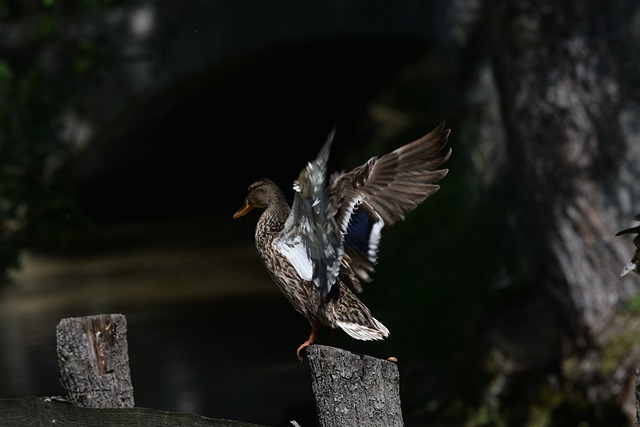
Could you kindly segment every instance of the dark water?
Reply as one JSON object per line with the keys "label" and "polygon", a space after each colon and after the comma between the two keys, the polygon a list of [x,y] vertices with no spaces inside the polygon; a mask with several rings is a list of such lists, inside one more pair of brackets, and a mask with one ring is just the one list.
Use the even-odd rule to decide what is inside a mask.
{"label": "dark water", "polygon": [[304,426],[315,425],[315,410],[308,367],[295,359],[295,348],[308,337],[308,324],[278,292],[258,260],[252,242],[252,231],[243,230],[237,239],[227,231],[202,230],[202,225],[152,225],[111,228],[79,241],[77,250],[71,253],[25,254],[22,269],[14,274],[15,283],[0,289],[0,397],[8,398],[28,395],[47,396],[64,394],[58,380],[55,346],[55,328],[61,318],[108,313],[121,313],[127,316],[130,363],[136,406],[183,412],[191,412],[210,417],[241,420],[274,426],[288,425],[292,419]]}

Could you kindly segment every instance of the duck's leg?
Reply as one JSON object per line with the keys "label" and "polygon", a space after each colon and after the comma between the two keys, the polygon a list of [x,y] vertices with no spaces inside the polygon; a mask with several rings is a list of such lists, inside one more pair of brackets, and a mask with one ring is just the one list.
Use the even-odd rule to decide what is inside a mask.
{"label": "duck's leg", "polygon": [[314,319],[314,320],[311,321],[312,327],[312,329],[308,340],[307,340],[299,346],[296,353],[298,358],[302,363],[303,359],[303,358],[301,354],[301,351],[308,346],[315,343],[316,341],[317,334],[318,330],[318,321]]}

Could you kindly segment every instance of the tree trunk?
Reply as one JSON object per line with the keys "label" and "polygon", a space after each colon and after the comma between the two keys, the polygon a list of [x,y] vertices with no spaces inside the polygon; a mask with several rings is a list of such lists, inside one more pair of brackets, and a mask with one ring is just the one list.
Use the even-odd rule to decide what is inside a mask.
{"label": "tree trunk", "polygon": [[[603,354],[624,328],[615,309],[627,294],[619,273],[630,257],[629,243],[613,234],[625,226],[640,205],[640,196],[629,175],[638,179],[638,169],[630,164],[640,161],[637,151],[632,149],[632,137],[625,126],[626,118],[634,114],[632,77],[635,66],[629,32],[631,15],[638,7],[635,0],[612,2],[562,0],[500,0],[485,2],[494,71],[500,94],[510,159],[527,217],[523,219],[531,230],[530,285],[552,297],[554,309],[564,317],[565,324],[557,326],[570,350],[564,357],[577,357],[577,363],[562,373],[584,389],[591,403],[601,403],[630,390],[628,384],[638,357],[637,347],[630,346],[620,366],[604,369]],[[635,209],[623,202],[634,197]]]}

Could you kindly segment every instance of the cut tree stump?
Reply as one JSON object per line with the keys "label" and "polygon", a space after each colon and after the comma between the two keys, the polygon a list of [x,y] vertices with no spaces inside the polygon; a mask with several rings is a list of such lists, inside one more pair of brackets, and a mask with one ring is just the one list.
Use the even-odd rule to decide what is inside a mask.
{"label": "cut tree stump", "polygon": [[109,314],[83,317],[62,319],[56,329],[58,363],[60,374],[60,380],[67,393],[67,398],[75,405],[88,408],[134,408],[133,387],[131,381],[128,355],[127,332],[127,324],[125,316],[120,314]]}
{"label": "cut tree stump", "polygon": [[396,364],[389,361],[352,353],[341,349],[318,345],[307,346],[307,354],[312,376],[312,387],[316,402],[319,427],[360,426],[402,427],[403,423],[399,392],[399,372]]}

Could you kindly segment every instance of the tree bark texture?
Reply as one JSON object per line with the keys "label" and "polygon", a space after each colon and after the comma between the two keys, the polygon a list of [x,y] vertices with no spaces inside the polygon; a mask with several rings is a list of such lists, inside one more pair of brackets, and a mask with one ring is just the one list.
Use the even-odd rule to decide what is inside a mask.
{"label": "tree bark texture", "polygon": [[[628,176],[639,178],[637,168],[630,172],[626,170],[630,156],[640,159],[630,148],[634,143],[625,128],[625,120],[633,109],[633,54],[629,40],[630,19],[636,6],[634,1],[609,2],[561,0],[501,0],[485,2],[494,71],[500,94],[509,152],[531,233],[532,252],[530,270],[534,284],[552,296],[565,319],[571,346],[584,355],[575,376],[593,385],[588,391],[593,400],[607,399],[620,392],[629,375],[611,375],[613,382],[602,381],[598,352],[612,334],[617,306],[626,293],[618,274],[630,257],[629,243],[613,236],[635,212],[625,211],[620,200],[639,196]],[[640,197],[634,203],[640,207]],[[628,371],[631,366],[620,366]]]}
{"label": "tree bark texture", "polygon": [[129,367],[127,337],[127,325],[125,316],[120,314],[112,314],[62,319],[57,326],[57,352],[61,383],[67,392],[69,400],[76,405],[91,408],[127,408],[134,407],[134,399]]}
{"label": "tree bark texture", "polygon": [[318,345],[313,345],[308,348],[308,357],[312,378],[312,388],[316,399],[319,427],[356,426],[372,426],[391,427],[403,425],[399,393],[399,372],[395,363],[367,356],[355,354],[336,348]]}

